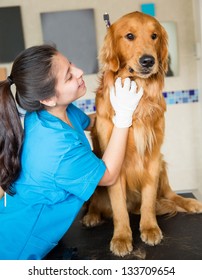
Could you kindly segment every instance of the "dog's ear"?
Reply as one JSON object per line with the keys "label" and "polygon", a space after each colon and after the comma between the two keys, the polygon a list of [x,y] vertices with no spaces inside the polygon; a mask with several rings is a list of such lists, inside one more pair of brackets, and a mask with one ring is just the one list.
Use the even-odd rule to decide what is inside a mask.
{"label": "dog's ear", "polygon": [[164,27],[161,26],[161,32],[160,49],[160,59],[161,63],[164,73],[166,73],[168,69],[168,37],[167,33],[164,28]]}
{"label": "dog's ear", "polygon": [[99,59],[105,70],[110,70],[114,72],[118,71],[119,67],[119,61],[118,57],[116,53],[115,42],[112,26],[109,29],[108,27],[108,31],[105,37],[103,46],[102,47],[100,52]]}

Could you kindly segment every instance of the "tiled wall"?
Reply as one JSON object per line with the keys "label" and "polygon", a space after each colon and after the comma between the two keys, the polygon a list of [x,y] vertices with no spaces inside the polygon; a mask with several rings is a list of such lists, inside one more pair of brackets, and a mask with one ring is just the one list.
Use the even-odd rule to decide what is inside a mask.
{"label": "tiled wall", "polygon": [[172,104],[187,103],[198,102],[198,91],[197,89],[195,90],[186,90],[176,91],[164,92],[163,94],[165,98],[167,104]]}
{"label": "tiled wall", "polygon": [[[174,104],[189,103],[198,102],[198,91],[197,89],[194,89],[190,90],[185,90],[177,91],[163,92],[163,94],[167,104],[169,105]],[[82,99],[74,102],[74,104],[86,113],[90,113],[95,111],[96,110],[95,105],[95,100],[93,99]]]}
{"label": "tiled wall", "polygon": [[74,102],[75,105],[83,111],[88,114],[89,113],[91,113],[95,111],[96,110],[95,105],[95,99],[80,99],[82,100],[78,100]]}

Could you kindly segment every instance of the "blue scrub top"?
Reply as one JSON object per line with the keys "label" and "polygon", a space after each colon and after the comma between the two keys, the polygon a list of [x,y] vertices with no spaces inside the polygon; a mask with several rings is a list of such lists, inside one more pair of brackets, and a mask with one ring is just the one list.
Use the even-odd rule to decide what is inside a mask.
{"label": "blue scrub top", "polygon": [[71,225],[83,204],[93,193],[98,183],[104,174],[106,167],[103,161],[94,155],[83,130],[89,125],[89,117],[71,103],[67,109],[68,116],[73,126],[73,128],[56,117],[44,110],[37,112],[27,113],[25,117],[25,132],[21,160],[22,168],[20,176],[13,185],[13,190],[16,192],[14,196],[7,195],[7,205],[5,208],[3,199],[0,200],[0,259],[11,259],[15,260],[20,259],[42,259],[59,241]]}

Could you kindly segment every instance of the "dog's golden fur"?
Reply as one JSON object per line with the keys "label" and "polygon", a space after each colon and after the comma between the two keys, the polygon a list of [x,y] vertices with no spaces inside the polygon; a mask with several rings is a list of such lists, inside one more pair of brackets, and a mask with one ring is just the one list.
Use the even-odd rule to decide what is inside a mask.
{"label": "dog's golden fur", "polygon": [[[139,87],[143,87],[144,93],[134,114],[132,127],[130,127],[125,157],[120,175],[115,185],[107,188],[98,187],[89,203],[88,211],[83,220],[84,225],[93,226],[98,224],[102,217],[113,217],[114,227],[114,233],[110,245],[110,249],[115,255],[124,256],[132,251],[132,234],[129,222],[128,212],[141,214],[140,226],[141,240],[150,245],[159,244],[163,236],[156,219],[157,214],[175,213],[176,211],[193,212],[202,212],[202,204],[196,200],[183,198],[172,191],[169,184],[166,169],[166,164],[161,153],[161,147],[163,142],[165,125],[164,116],[166,105],[162,92],[164,84],[164,77],[167,70],[168,53],[167,46],[167,35],[164,29],[155,18],[138,12],[134,12],[123,16],[108,29],[100,55],[100,61],[102,65],[100,83],[96,95],[97,118],[95,127],[92,133],[92,139],[95,153],[101,157],[109,141],[113,126],[112,118],[114,113],[109,100],[109,89],[119,75],[123,78],[129,77],[135,80]],[[153,63],[146,61],[152,58]]]}

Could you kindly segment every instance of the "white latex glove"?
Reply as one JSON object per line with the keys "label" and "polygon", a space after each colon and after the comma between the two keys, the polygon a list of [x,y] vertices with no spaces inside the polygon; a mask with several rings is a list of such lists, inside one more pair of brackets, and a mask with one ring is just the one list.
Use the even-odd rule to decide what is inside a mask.
{"label": "white latex glove", "polygon": [[123,87],[122,86],[121,79],[120,77],[116,79],[115,83],[115,87],[111,87],[110,90],[110,101],[113,108],[115,112],[115,116],[113,118],[113,122],[115,126],[120,128],[129,127],[132,125],[132,117],[135,110],[143,94],[143,90],[142,86],[138,92],[136,92],[137,88],[137,87],[136,83],[128,78],[125,79]]}

